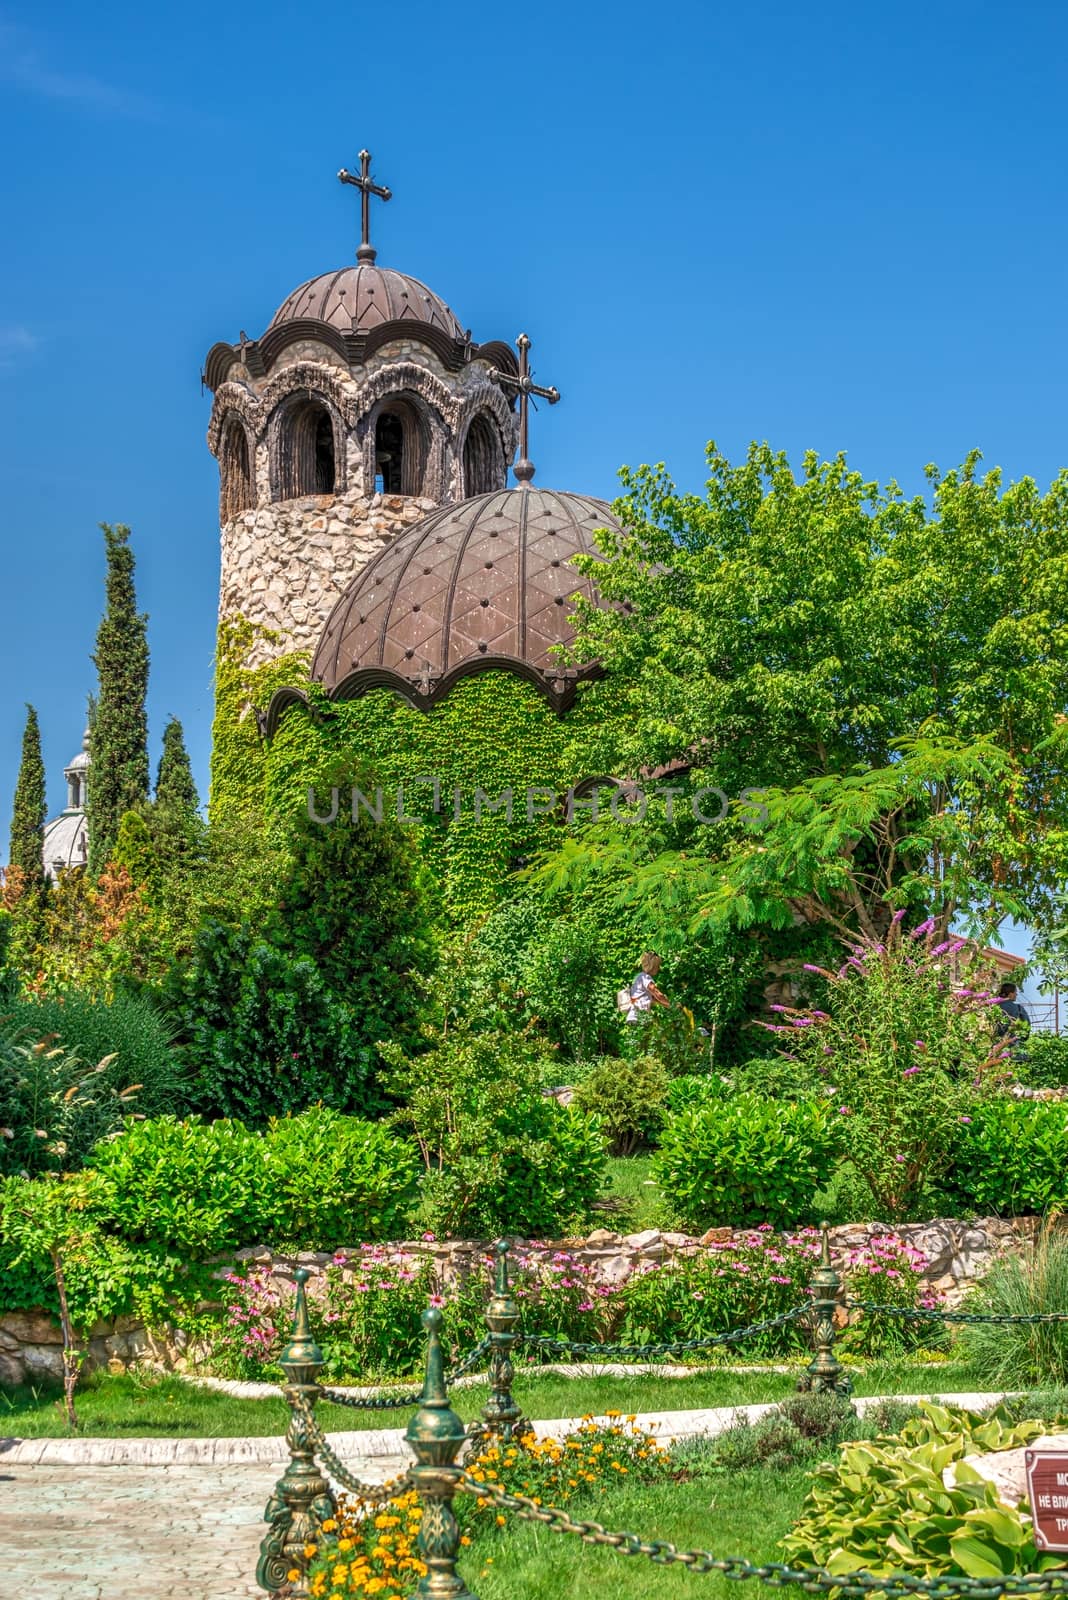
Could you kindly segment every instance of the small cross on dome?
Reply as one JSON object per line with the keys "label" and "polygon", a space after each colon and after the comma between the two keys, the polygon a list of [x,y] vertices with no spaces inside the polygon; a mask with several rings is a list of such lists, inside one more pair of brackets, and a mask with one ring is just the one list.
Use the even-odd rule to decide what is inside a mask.
{"label": "small cross on dome", "polygon": [[546,399],[551,406],[557,404],[562,396],[555,387],[542,387],[534,383],[529,364],[530,338],[522,332],[515,341],[520,357],[518,377],[494,368],[491,374],[499,382],[515,389],[519,397],[520,432],[519,443],[520,458],[513,466],[514,475],[521,487],[528,487],[535,474],[534,464],[529,458],[529,408],[531,396],[536,396]]}
{"label": "small cross on dome", "polygon": [[370,175],[371,154],[365,149],[359,152],[360,170],[358,174],[354,174],[343,168],[336,174],[341,182],[356,187],[361,193],[361,243],[356,254],[357,261],[364,264],[371,264],[375,261],[377,253],[370,243],[370,200],[372,195],[388,202],[392,197],[392,192],[388,187],[376,185]]}

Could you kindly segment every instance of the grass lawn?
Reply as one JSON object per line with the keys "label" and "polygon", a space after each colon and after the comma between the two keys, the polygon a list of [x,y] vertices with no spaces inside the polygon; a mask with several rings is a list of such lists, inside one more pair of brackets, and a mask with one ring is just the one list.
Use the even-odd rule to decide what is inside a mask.
{"label": "grass lawn", "polygon": [[[810,1474],[804,1467],[785,1472],[739,1472],[675,1483],[615,1490],[572,1507],[575,1517],[596,1520],[615,1530],[630,1530],[647,1539],[664,1538],[683,1548],[704,1548],[719,1556],[740,1556],[756,1561],[783,1559],[776,1545],[798,1516]],[[579,1600],[595,1594],[599,1600],[693,1599],[739,1593],[737,1583],[715,1576],[697,1576],[679,1567],[654,1566],[647,1558],[627,1557],[583,1544],[577,1536],[556,1534],[539,1526],[514,1524],[498,1535],[480,1535],[460,1569],[480,1600]]]}
{"label": "grass lawn", "polygon": [[650,1228],[670,1228],[674,1226],[659,1185],[653,1177],[651,1155],[609,1158],[607,1165],[607,1181],[603,1197],[597,1208],[602,1225],[622,1234],[640,1232]]}
{"label": "grass lawn", "polygon": [[[96,1437],[229,1437],[283,1435],[289,1414],[282,1399],[240,1400],[189,1384],[179,1378],[140,1374],[111,1375],[89,1374],[75,1396],[82,1435]],[[720,1370],[676,1379],[651,1376],[567,1378],[518,1372],[513,1391],[531,1418],[556,1418],[618,1410],[626,1413],[695,1409],[774,1401],[794,1391],[794,1374]],[[851,1365],[857,1395],[966,1391],[980,1387],[975,1373],[957,1362],[923,1366],[902,1360]],[[0,1393],[0,1436],[66,1437],[58,1386],[39,1386]],[[327,1432],[405,1427],[411,1410],[377,1411],[356,1410],[322,1403],[317,1412]],[[478,1415],[488,1395],[485,1384],[453,1391],[453,1404],[466,1421]]]}

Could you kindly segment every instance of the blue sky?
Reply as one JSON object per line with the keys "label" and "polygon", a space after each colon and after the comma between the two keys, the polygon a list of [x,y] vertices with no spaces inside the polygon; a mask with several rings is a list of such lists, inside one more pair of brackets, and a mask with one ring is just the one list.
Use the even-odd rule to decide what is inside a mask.
{"label": "blue sky", "polygon": [[864,473],[920,488],[924,463],[954,464],[974,445],[1011,477],[1032,474],[1044,485],[1066,461],[1066,12],[1047,4],[745,5],[683,1],[662,10],[628,0],[489,7],[410,0],[402,7],[313,9],[275,3],[161,6],[0,5],[0,207],[5,237],[0,270],[4,626],[0,641],[0,823],[5,837],[27,699],[40,710],[53,808],[62,804],[62,764],[78,748],[102,594],[101,519],[133,526],[141,603],[150,614],[152,763],[167,715],[182,717],[202,788],[206,786],[217,575],[217,471],[203,441],[210,405],[198,382],[204,356],[215,339],[258,334],[297,283],[353,258],[356,199],[333,175],[366,144],[395,197],[374,219],[381,261],[425,278],[481,340],[531,333],[539,379],[562,389],[564,403],[534,420],[539,482],[611,497],[619,463],[663,459],[686,486],[699,487],[707,438],[737,456],[754,437],[791,452],[844,450]]}

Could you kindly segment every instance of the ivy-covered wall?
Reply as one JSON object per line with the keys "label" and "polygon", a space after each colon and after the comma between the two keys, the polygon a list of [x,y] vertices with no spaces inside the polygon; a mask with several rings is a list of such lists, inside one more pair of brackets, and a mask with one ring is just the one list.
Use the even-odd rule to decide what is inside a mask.
{"label": "ivy-covered wall", "polygon": [[[528,814],[528,790],[541,789],[558,796],[579,780],[600,772],[605,718],[613,700],[608,684],[595,684],[566,716],[557,715],[533,686],[505,672],[492,671],[461,681],[444,701],[425,711],[409,705],[386,689],[372,691],[356,701],[332,702],[314,685],[308,710],[296,705],[287,711],[266,755],[266,803],[268,815],[278,816],[307,806],[309,785],[341,757],[350,758],[355,769],[373,776],[369,802],[377,806],[380,787],[382,811],[418,818],[421,850],[437,883],[449,918],[462,923],[493,907],[506,888],[506,878],[559,829],[563,814],[546,795],[536,795]],[[512,794],[511,821],[503,808],[490,809],[504,790]],[[332,800],[325,788],[316,797],[316,809],[326,816]],[[439,810],[435,815],[433,787],[420,779],[439,779]],[[338,803],[350,804],[347,792]]]}
{"label": "ivy-covered wall", "polygon": [[241,617],[221,622],[218,634],[215,669],[215,703],[212,733],[209,811],[212,822],[255,821],[264,815],[267,748],[261,736],[253,709],[265,710],[274,692],[283,686],[306,683],[310,662],[305,652],[283,654],[254,668],[247,665],[253,645],[260,641],[276,647],[282,637]]}

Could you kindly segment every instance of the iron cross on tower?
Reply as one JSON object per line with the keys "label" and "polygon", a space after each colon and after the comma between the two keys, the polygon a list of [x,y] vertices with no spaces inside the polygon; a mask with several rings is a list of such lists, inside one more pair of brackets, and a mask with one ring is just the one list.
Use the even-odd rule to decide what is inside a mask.
{"label": "iron cross on tower", "polygon": [[520,434],[519,439],[519,458],[513,466],[514,475],[521,487],[528,487],[535,474],[534,464],[529,458],[529,409],[531,396],[536,396],[546,399],[551,406],[558,403],[561,397],[560,392],[554,387],[542,387],[534,384],[529,364],[530,338],[522,332],[515,342],[520,355],[518,376],[494,368],[492,374],[499,382],[516,390],[519,397]]}
{"label": "iron cross on tower", "polygon": [[377,253],[370,243],[370,200],[372,195],[388,202],[392,197],[392,192],[388,187],[376,185],[372,180],[370,173],[371,154],[366,149],[359,152],[360,169],[359,174],[353,174],[343,167],[337,174],[342,183],[354,186],[361,191],[361,243],[357,251],[356,258],[359,263],[373,264]]}

